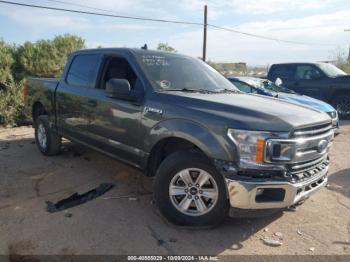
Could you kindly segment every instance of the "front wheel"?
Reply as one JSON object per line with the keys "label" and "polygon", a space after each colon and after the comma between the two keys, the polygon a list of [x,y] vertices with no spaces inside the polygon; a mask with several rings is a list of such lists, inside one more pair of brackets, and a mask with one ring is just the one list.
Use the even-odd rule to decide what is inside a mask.
{"label": "front wheel", "polygon": [[350,117],[350,95],[345,95],[339,95],[335,97],[332,101],[332,104],[336,109],[338,113],[340,119],[349,119]]}
{"label": "front wheel", "polygon": [[167,219],[175,224],[190,226],[210,226],[218,224],[226,218],[229,205],[226,195],[226,185],[224,179],[210,163],[207,158],[198,153],[183,151],[173,153],[164,160],[157,171],[154,183],[154,194],[156,203],[161,212]]}

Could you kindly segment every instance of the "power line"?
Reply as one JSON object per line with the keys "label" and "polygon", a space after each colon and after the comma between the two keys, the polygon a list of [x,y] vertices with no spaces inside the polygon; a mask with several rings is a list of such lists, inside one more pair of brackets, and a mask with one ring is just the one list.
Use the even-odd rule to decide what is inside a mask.
{"label": "power line", "polygon": [[[234,33],[245,34],[245,35],[260,38],[267,40],[272,40],[280,42],[284,42],[292,44],[309,45],[321,45],[319,44],[314,43],[310,43],[295,41],[285,40],[268,37],[256,35],[257,34],[251,34],[244,32],[240,32],[240,31],[227,28],[220,27],[218,26],[214,26],[218,29],[219,29],[227,31],[234,31]],[[98,8],[91,6],[79,4],[71,3],[63,1],[57,0],[44,0],[46,1],[60,3],[68,5],[82,7],[91,9],[101,11],[112,13],[118,13],[122,14],[131,15],[129,14],[120,12],[116,12],[104,9]],[[315,26],[308,26],[302,27],[288,28],[284,28],[274,29],[277,31],[301,29],[313,28],[324,27],[324,25],[319,25]],[[204,0],[202,1],[207,2],[215,4],[217,4],[210,0]],[[322,45],[329,45],[327,44],[320,44]],[[212,25],[207,25],[210,26],[215,27]],[[346,31],[350,31],[350,30],[343,30]],[[335,46],[333,45],[329,44],[331,45],[329,46]],[[333,26],[335,25],[330,25]]]}
{"label": "power line", "polygon": [[248,36],[262,39],[269,40],[286,43],[299,45],[318,46],[336,46],[333,44],[329,44],[315,43],[303,42],[288,40],[270,37],[262,35],[254,34],[241,31],[225,27],[217,26],[212,24],[208,24],[208,27],[212,27],[212,28],[226,31],[244,35]]}
{"label": "power line", "polygon": [[55,3],[59,3],[61,4],[73,6],[87,8],[93,10],[101,11],[111,13],[125,15],[131,16],[133,15],[123,12],[118,12],[105,9],[95,7],[87,5],[80,4],[67,2],[66,1],[54,0],[44,0],[46,1]]}
{"label": "power line", "polygon": [[21,6],[34,8],[58,11],[83,14],[99,16],[118,18],[135,20],[150,21],[155,22],[172,23],[177,24],[198,25],[203,25],[202,23],[186,21],[173,20],[159,19],[150,18],[133,16],[119,15],[113,14],[109,14],[93,12],[77,10],[68,9],[64,8],[59,8],[47,6],[28,4],[15,2],[7,1],[0,1],[0,3],[4,3],[5,4]]}
{"label": "power line", "polygon": [[[15,5],[20,6],[33,8],[50,10],[66,12],[73,13],[78,13],[82,14],[100,16],[116,18],[146,21],[168,23],[178,24],[195,25],[202,26],[205,24],[198,22],[174,20],[159,19],[143,17],[127,15],[122,15],[101,13],[70,9],[54,7],[39,5],[28,4],[9,1],[4,1],[0,0],[0,3],[11,5]],[[262,39],[284,43],[313,46],[336,46],[333,44],[311,43],[288,40],[275,38],[267,36],[250,33],[245,32],[237,30],[231,28],[223,27],[212,24],[207,24],[207,26],[215,29],[222,30],[251,37],[259,38]],[[93,7],[81,5],[79,4],[82,7],[91,8],[102,11],[107,12],[111,12],[111,11]],[[74,5],[78,5],[78,4],[73,4],[67,2],[56,0],[46,0],[49,1],[54,2]]]}

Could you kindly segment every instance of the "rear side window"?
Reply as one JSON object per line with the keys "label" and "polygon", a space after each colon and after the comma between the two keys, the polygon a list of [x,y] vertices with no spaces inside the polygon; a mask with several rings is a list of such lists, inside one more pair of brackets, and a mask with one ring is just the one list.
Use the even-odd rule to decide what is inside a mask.
{"label": "rear side window", "polygon": [[70,67],[67,75],[66,80],[69,85],[84,87],[90,88],[94,87],[96,80],[98,70],[98,66],[100,62],[100,55],[90,54],[92,55],[77,55],[73,60]]}
{"label": "rear side window", "polygon": [[269,73],[269,81],[270,79],[273,83],[277,78],[283,79],[281,80],[288,79],[293,79],[294,75],[294,66],[292,65],[274,65],[276,66],[272,66]]}

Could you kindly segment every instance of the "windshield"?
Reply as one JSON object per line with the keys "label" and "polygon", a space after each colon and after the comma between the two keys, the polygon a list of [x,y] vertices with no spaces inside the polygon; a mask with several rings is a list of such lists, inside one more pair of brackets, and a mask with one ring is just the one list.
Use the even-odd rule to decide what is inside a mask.
{"label": "windshield", "polygon": [[325,63],[321,63],[323,64],[318,64],[318,67],[329,77],[335,77],[339,76],[348,75],[345,72],[335,66],[331,64]]}
{"label": "windshield", "polygon": [[262,87],[270,91],[277,92],[291,93],[295,93],[295,92],[285,87],[276,85],[276,84],[268,80],[262,80],[261,83]]}
{"label": "windshield", "polygon": [[249,79],[248,80],[244,80],[244,81],[253,86],[257,88],[263,88],[269,91],[274,92],[294,93],[296,93],[295,92],[285,87],[276,85],[276,84],[266,79],[259,79],[255,80]]}
{"label": "windshield", "polygon": [[238,90],[228,80],[207,64],[197,59],[178,55],[168,54],[159,54],[151,53],[149,54],[140,54],[138,57],[146,73],[150,79],[153,86],[156,90],[167,91],[196,91],[219,92],[225,90],[237,92]]}

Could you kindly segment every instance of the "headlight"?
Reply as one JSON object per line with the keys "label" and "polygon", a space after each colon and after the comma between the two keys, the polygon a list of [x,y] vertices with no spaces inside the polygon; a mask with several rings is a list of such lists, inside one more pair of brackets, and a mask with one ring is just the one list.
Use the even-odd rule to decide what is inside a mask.
{"label": "headlight", "polygon": [[[244,130],[228,129],[228,135],[230,138],[237,146],[240,159],[240,167],[245,168],[258,168],[270,166],[268,163],[281,161],[288,161],[293,157],[294,151],[294,145],[292,145],[293,149],[289,150],[287,145],[291,144],[274,143],[273,146],[270,146],[270,139],[277,138],[287,138],[289,134],[285,133],[277,133],[258,131],[250,131]],[[274,154],[270,154],[270,150],[276,150],[271,152]]]}

